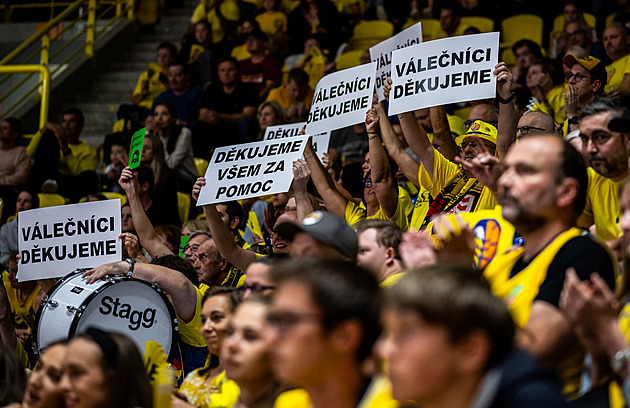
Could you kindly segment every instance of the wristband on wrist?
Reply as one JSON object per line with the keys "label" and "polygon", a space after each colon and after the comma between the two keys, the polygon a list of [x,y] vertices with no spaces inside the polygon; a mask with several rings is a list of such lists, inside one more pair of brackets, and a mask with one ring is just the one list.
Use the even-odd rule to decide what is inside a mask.
{"label": "wristband on wrist", "polygon": [[133,259],[127,258],[126,261],[129,265],[129,269],[126,274],[125,276],[129,278],[130,276],[131,278],[134,270],[135,262],[136,262],[135,259]]}
{"label": "wristband on wrist", "polygon": [[497,95],[497,98],[501,104],[507,104],[513,101],[515,97],[515,94],[513,90],[511,90],[511,96],[506,99],[504,99],[499,95]]}

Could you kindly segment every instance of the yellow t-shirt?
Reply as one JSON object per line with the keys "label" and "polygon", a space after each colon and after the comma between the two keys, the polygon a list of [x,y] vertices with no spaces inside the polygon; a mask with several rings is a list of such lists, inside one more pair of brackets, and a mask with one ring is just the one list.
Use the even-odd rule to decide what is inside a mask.
{"label": "yellow t-shirt", "polygon": [[608,241],[620,237],[622,233],[619,223],[621,212],[619,201],[620,190],[624,180],[615,181],[609,178],[602,176],[593,169],[589,167],[587,171],[589,179],[586,204],[584,210],[578,219],[577,224],[581,228],[587,229],[594,224],[596,228],[596,236],[603,241]]}
{"label": "yellow t-shirt", "polygon": [[[236,267],[230,264],[230,269],[227,276],[223,281],[220,286],[223,287],[232,287],[237,288],[243,285],[245,280],[245,274]],[[204,283],[199,283],[199,289],[204,293],[211,287]]]}
{"label": "yellow t-shirt", "polygon": [[21,298],[21,291],[12,287],[9,281],[3,282],[11,309],[12,319],[16,329],[28,329],[29,333],[32,333],[35,326],[36,311],[35,304],[37,294],[41,289],[38,284],[23,302]]}
{"label": "yellow t-shirt", "polygon": [[[267,101],[274,101],[279,103],[284,109],[288,109],[293,104],[297,103],[289,94],[286,84],[275,88],[271,89],[266,100]],[[304,100],[305,108],[308,110],[310,110],[313,98],[314,92],[309,86]]]}
{"label": "yellow t-shirt", "polygon": [[399,194],[398,197],[398,204],[394,215],[389,219],[383,212],[381,208],[373,215],[368,217],[366,214],[366,210],[362,205],[358,205],[351,201],[347,202],[345,214],[346,220],[348,224],[353,226],[363,219],[380,219],[393,221],[404,231],[408,230],[409,222],[409,218],[413,210],[413,203],[406,190],[398,187]]}
{"label": "yellow t-shirt", "polygon": [[194,317],[188,322],[184,322],[178,315],[177,317],[179,325],[179,336],[181,341],[190,345],[197,347],[206,347],[205,341],[201,335],[200,330],[202,325],[201,320],[201,314],[202,306],[201,302],[207,288],[207,285],[200,285],[199,287],[195,287],[196,293],[196,305]]}
{"label": "yellow t-shirt", "polygon": [[[433,178],[430,177],[424,166],[420,163],[418,178],[420,183],[429,193],[432,199],[421,226],[427,226],[429,218],[443,212],[454,214],[494,208],[497,204],[493,193],[474,178],[469,178],[462,167],[448,160],[438,151],[434,149],[434,155]],[[419,229],[417,219],[414,227]]]}
{"label": "yellow t-shirt", "polygon": [[77,144],[68,144],[68,147],[71,152],[71,154],[66,155],[60,150],[59,172],[65,175],[76,176],[85,171],[95,171],[97,165],[98,159],[96,150],[83,141],[82,141]]}
{"label": "yellow t-shirt", "polygon": [[[207,9],[201,4],[196,7],[191,18],[191,23],[196,23],[206,18],[212,27],[212,43],[219,43],[223,38],[223,30],[221,26],[221,22],[217,16],[213,1],[210,1]],[[221,3],[220,7],[221,13],[227,21],[238,21],[240,16],[237,4],[235,0],[226,0]]]}
{"label": "yellow t-shirt", "polygon": [[[372,380],[368,388],[356,408],[395,408],[399,406],[398,402],[394,400],[391,394],[391,385],[388,379],[382,376],[375,376]],[[294,389],[280,394],[276,399],[273,408],[311,408],[312,406],[308,392],[303,389]]]}
{"label": "yellow t-shirt", "polygon": [[604,91],[606,93],[617,88],[621,83],[625,75],[630,73],[630,54],[628,54],[614,62],[606,67],[607,75],[607,82]]}
{"label": "yellow t-shirt", "polygon": [[282,6],[287,15],[296,7],[300,4],[300,0],[282,0]]}
{"label": "yellow t-shirt", "polygon": [[303,67],[301,68],[309,75],[309,85],[311,89],[315,89],[319,81],[323,78],[326,64],[326,58],[318,46],[313,46],[305,57],[296,64]]}
{"label": "yellow t-shirt", "polygon": [[160,80],[160,75],[161,69],[156,63],[149,63],[149,69],[141,74],[139,78],[135,89],[133,95],[138,95],[143,93],[143,84],[146,80],[148,84],[148,91],[145,96],[138,105],[151,109],[153,101],[158,95],[166,90],[166,83],[162,83]]}
{"label": "yellow t-shirt", "polygon": [[517,326],[525,327],[529,318],[531,308],[540,288],[546,277],[548,268],[559,250],[570,240],[578,236],[582,235],[583,231],[578,228],[572,228],[559,235],[539,253],[531,261],[528,266],[513,276],[510,276],[514,265],[523,254],[524,248],[519,248],[499,256],[494,257],[493,261],[488,264],[483,273],[490,284],[493,294],[505,300]]}
{"label": "yellow t-shirt", "polygon": [[392,286],[402,278],[405,274],[406,273],[402,272],[397,274],[396,274],[389,277],[380,283],[379,286],[382,288],[390,287]]}
{"label": "yellow t-shirt", "polygon": [[431,197],[429,193],[425,188],[421,186],[419,190],[413,210],[409,229],[414,231],[418,231],[422,228],[425,218],[431,202]]}
{"label": "yellow t-shirt", "polygon": [[207,376],[199,374],[200,368],[188,374],[184,380],[179,391],[186,395],[189,403],[199,408],[232,408],[238,399],[240,392],[238,385],[233,381],[227,378],[225,371],[221,372],[218,376],[207,381]]}
{"label": "yellow t-shirt", "polygon": [[287,32],[287,18],[285,14],[279,11],[271,13],[265,12],[255,17],[255,19],[259,24],[262,31],[269,35],[273,36],[280,32]]}
{"label": "yellow t-shirt", "polygon": [[[496,256],[484,270],[483,274],[490,284],[491,289],[494,295],[503,299],[507,305],[517,327],[522,328],[527,326],[533,304],[537,297],[542,284],[546,281],[548,269],[561,248],[572,239],[583,234],[583,230],[575,227],[560,234],[531,260],[526,266],[517,273],[513,273],[513,268],[522,255],[525,249],[519,248],[502,255]],[[579,352],[567,357],[557,368],[564,382],[564,395],[575,396],[579,388],[579,380],[582,369],[583,355]]]}
{"label": "yellow t-shirt", "polygon": [[564,83],[553,88],[549,92],[546,97],[547,97],[547,101],[553,112],[552,115],[554,118],[555,123],[559,124],[564,122],[567,118],[564,109],[564,95],[567,91],[568,84]]}
{"label": "yellow t-shirt", "polygon": [[248,59],[251,58],[251,55],[247,49],[246,43],[241,45],[238,45],[234,47],[231,53],[231,56],[235,58],[240,62]]}

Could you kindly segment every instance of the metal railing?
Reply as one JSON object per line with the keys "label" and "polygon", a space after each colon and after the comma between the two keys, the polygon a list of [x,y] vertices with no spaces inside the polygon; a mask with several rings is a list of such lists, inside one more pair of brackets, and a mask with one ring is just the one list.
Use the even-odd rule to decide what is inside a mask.
{"label": "metal railing", "polygon": [[[67,8],[47,23],[33,35],[0,60],[0,102],[4,107],[2,116],[11,116],[27,103],[35,99],[39,99],[40,110],[39,121],[39,129],[48,121],[49,98],[52,80],[72,63],[80,59],[94,57],[94,41],[104,33],[117,21],[123,19],[134,21],[134,0],[78,0],[72,3],[58,3],[54,5],[67,4]],[[65,19],[78,15],[79,16],[69,21]]]}

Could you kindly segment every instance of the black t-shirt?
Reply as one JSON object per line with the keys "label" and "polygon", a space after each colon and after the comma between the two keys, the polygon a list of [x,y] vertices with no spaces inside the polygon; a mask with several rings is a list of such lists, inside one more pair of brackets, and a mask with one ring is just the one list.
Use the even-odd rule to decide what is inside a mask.
{"label": "black t-shirt", "polygon": [[246,106],[251,106],[255,108],[258,106],[258,92],[255,85],[239,82],[233,92],[228,94],[224,92],[222,84],[218,83],[213,84],[207,88],[203,95],[202,108],[214,110],[220,113],[232,114],[237,113],[241,113]]}
{"label": "black t-shirt", "polygon": [[[573,238],[560,248],[556,255],[549,265],[546,277],[540,287],[535,300],[541,300],[558,307],[567,269],[574,268],[580,280],[589,280],[592,273],[597,272],[606,282],[613,291],[615,286],[615,259],[602,244],[588,234]],[[512,271],[513,275],[527,267],[530,262],[524,262],[521,257],[515,264]]]}

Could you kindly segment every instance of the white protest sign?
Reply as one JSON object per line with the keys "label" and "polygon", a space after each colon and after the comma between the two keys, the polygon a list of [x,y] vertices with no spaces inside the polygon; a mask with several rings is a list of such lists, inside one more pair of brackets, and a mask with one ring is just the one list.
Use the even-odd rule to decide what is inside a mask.
{"label": "white protest sign", "polygon": [[318,83],[314,94],[313,101],[308,117],[306,130],[306,134],[318,134],[325,131],[329,131],[353,125],[364,121],[367,110],[371,108],[374,88],[374,78],[376,66],[376,62],[347,69],[324,76]]}
{"label": "white protest sign", "polygon": [[282,125],[270,126],[267,127],[264,135],[263,140],[269,140],[286,138],[291,137],[298,136],[301,131],[305,126],[307,122],[300,122],[296,123],[286,124]]}
{"label": "white protest sign", "polygon": [[494,32],[435,40],[398,50],[392,52],[392,89],[389,96],[389,115],[405,112],[428,107],[480,99],[494,98],[496,94],[496,78],[492,73],[498,61],[499,43],[499,32]]}
{"label": "white protest sign", "polygon": [[388,76],[391,76],[391,57],[393,51],[410,46],[422,43],[422,38],[421,23],[417,23],[396,35],[374,46],[369,49],[371,60],[377,63],[375,78],[375,82],[376,92],[379,98],[379,102],[385,99],[383,93],[383,86]]}
{"label": "white protest sign", "polygon": [[18,277],[20,281],[61,277],[66,275],[77,268],[88,268],[122,260],[122,246],[118,238],[121,232],[121,201],[117,199],[35,209],[18,213],[18,246],[21,256]]}
{"label": "white protest sign", "polygon": [[[299,134],[306,124],[306,122],[301,122],[284,125],[267,126],[263,140],[267,140],[280,139],[290,137],[299,136]],[[323,153],[327,152],[330,140],[330,131],[326,131],[313,136],[312,142],[315,153],[318,157],[322,157]]]}
{"label": "white protest sign", "polygon": [[197,205],[211,204],[269,194],[285,192],[289,190],[293,177],[292,162],[301,157],[306,144],[307,137],[291,137],[283,139],[263,141],[218,148],[215,150],[205,176],[206,184],[201,190]]}

